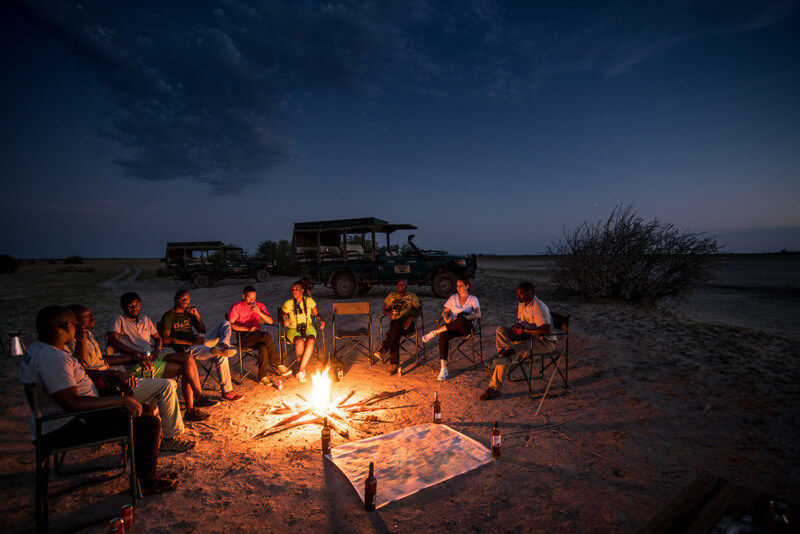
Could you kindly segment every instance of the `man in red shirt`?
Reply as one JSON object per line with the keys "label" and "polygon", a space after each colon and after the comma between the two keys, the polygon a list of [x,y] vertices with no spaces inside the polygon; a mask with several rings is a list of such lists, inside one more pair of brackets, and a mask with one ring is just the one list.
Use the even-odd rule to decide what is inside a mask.
{"label": "man in red shirt", "polygon": [[291,376],[291,372],[286,366],[282,364],[271,335],[261,330],[261,324],[273,324],[273,319],[269,314],[265,305],[257,300],[256,288],[249,285],[243,289],[242,300],[233,305],[228,314],[228,319],[231,325],[232,330],[238,332],[242,345],[249,348],[258,349],[258,361],[259,365],[258,378],[261,383],[268,385],[269,381],[267,374],[271,364],[275,373],[285,377]]}

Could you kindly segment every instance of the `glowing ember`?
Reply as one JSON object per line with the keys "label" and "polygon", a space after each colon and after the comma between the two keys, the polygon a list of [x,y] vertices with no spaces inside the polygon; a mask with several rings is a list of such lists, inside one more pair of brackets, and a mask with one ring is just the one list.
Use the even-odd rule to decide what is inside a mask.
{"label": "glowing ember", "polygon": [[331,381],[328,374],[328,367],[312,375],[312,381],[313,387],[312,396],[309,404],[312,408],[314,413],[318,415],[324,415],[333,408],[331,401]]}

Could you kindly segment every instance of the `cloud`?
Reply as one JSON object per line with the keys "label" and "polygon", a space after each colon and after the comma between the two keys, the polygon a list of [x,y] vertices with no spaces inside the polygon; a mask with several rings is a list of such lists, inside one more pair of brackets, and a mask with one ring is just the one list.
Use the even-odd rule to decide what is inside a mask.
{"label": "cloud", "polygon": [[116,161],[130,177],[156,182],[184,177],[209,185],[215,192],[230,193],[266,179],[271,169],[301,157],[286,132],[307,95],[333,91],[372,98],[396,91],[461,99],[514,99],[531,97],[550,77],[564,72],[588,70],[614,76],[684,41],[714,33],[750,31],[780,22],[796,11],[797,1],[748,2],[744,1],[613,2],[586,9],[571,3],[547,10],[536,2],[402,0],[395,2],[353,0],[324,3],[307,0],[226,0],[109,2],[101,0],[55,3],[45,0],[16,0],[15,7],[28,19],[64,42],[109,89],[118,109],[111,112],[113,130],[102,132],[132,149]]}

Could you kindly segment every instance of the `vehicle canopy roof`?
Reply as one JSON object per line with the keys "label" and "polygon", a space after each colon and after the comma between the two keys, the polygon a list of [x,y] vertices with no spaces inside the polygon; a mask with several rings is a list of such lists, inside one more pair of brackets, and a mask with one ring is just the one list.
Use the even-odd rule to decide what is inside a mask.
{"label": "vehicle canopy roof", "polygon": [[391,224],[386,221],[372,217],[367,218],[341,219],[336,220],[305,222],[294,223],[294,231],[325,231],[336,230],[348,233],[357,233],[380,232],[389,234],[397,230],[410,230],[417,229],[416,226],[408,224]]}

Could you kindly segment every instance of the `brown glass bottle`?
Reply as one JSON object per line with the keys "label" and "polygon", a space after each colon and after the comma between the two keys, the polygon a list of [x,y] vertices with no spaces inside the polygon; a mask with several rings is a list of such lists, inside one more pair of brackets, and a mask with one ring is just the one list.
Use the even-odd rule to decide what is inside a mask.
{"label": "brown glass bottle", "polygon": [[441,417],[441,404],[438,398],[438,394],[439,393],[435,392],[435,396],[433,404],[433,422],[438,424],[442,422]]}
{"label": "brown glass bottle", "polygon": [[501,434],[498,425],[497,421],[494,422],[494,427],[492,431],[491,444],[492,457],[496,459],[501,459]]}
{"label": "brown glass bottle", "polygon": [[370,462],[369,467],[369,474],[365,484],[365,492],[364,496],[365,508],[366,511],[371,511],[375,510],[377,489],[377,481],[374,475],[374,466],[373,462]]}
{"label": "brown glass bottle", "polygon": [[324,424],[321,432],[322,454],[325,455],[331,453],[331,434],[328,425],[327,416],[324,419]]}

